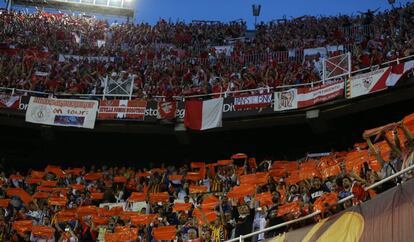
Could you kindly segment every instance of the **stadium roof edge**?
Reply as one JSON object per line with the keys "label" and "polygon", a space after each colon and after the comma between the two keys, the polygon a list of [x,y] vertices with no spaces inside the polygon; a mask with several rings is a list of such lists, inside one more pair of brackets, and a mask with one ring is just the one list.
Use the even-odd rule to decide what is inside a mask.
{"label": "stadium roof edge", "polygon": [[37,2],[32,2],[25,0],[14,0],[13,3],[14,6],[25,6],[23,7],[30,6],[36,7],[53,8],[59,10],[65,10],[78,11],[90,13],[95,13],[111,15],[129,17],[134,17],[134,9],[111,6],[96,5],[92,4],[82,3],[67,2],[59,1]]}

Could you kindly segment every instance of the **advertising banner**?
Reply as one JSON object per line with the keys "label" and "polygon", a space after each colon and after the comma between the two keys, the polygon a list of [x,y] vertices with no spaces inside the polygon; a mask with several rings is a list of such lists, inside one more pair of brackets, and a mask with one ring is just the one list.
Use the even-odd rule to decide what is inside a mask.
{"label": "advertising banner", "polygon": [[144,120],[146,107],[147,105],[147,101],[141,100],[101,100],[98,113],[98,119],[108,119],[112,120],[117,119],[125,119]]}
{"label": "advertising banner", "polygon": [[37,97],[31,97],[26,112],[26,122],[58,126],[65,126],[85,128],[93,129],[95,123],[96,115],[98,108],[98,101],[92,100],[57,99],[53,99]]}

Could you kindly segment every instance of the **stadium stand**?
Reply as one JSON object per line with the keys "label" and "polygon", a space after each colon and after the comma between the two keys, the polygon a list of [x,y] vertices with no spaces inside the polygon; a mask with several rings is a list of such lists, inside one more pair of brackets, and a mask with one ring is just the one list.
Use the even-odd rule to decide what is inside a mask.
{"label": "stadium stand", "polygon": [[218,22],[172,23],[161,20],[154,27],[147,24],[112,24],[90,17],[55,14],[40,11],[31,14],[19,12],[3,12],[0,16],[0,86],[4,88],[14,88],[49,93],[98,94],[103,92],[103,79],[108,76],[121,80],[134,79],[134,93],[139,98],[182,96],[261,88],[273,88],[287,85],[308,83],[320,80],[322,73],[322,57],[333,56],[348,52],[352,53],[352,69],[357,70],[414,54],[411,16],[413,15],[414,5],[408,4],[403,7],[375,14],[370,12],[353,17],[346,16],[317,18],[308,16],[279,23],[260,24],[257,28],[256,38],[245,38],[246,26],[244,22],[234,22],[227,24]]}
{"label": "stadium stand", "polygon": [[[370,11],[357,16],[318,17],[306,16],[278,23],[258,24],[254,38],[246,37],[246,24],[242,21],[227,23],[214,22],[172,23],[161,19],[154,27],[147,24],[110,24],[92,17],[50,13],[40,10],[33,13],[0,10],[0,90],[13,90],[12,95],[4,95],[2,109],[17,109],[20,115],[28,109],[25,122],[37,123],[46,139],[52,142],[53,133],[48,125],[83,127],[85,118],[63,115],[53,118],[54,125],[41,120],[49,114],[42,108],[33,109],[34,104],[56,106],[93,106],[93,123],[90,119],[87,128],[94,128],[96,115],[101,120],[129,119],[134,121],[149,119],[145,113],[149,106],[159,114],[151,114],[153,119],[175,120],[180,104],[180,117],[189,129],[200,130],[221,127],[224,101],[220,98],[205,101],[188,99],[180,102],[169,102],[172,98],[211,94],[215,97],[233,95],[231,102],[237,111],[267,110],[268,114],[309,107],[338,97],[353,98],[394,87],[404,74],[412,78],[414,47],[413,23],[414,3],[378,14]],[[364,208],[380,196],[403,186],[411,187],[414,165],[414,113],[399,121],[365,131],[362,136],[365,142],[357,143],[347,151],[322,153],[296,160],[259,160],[242,153],[214,162],[193,162],[180,166],[165,164],[153,169],[107,164],[80,167],[49,165],[42,170],[17,170],[10,167],[0,167],[0,241],[189,241],[259,241],[287,236],[299,236],[288,232],[331,219],[337,219],[339,214]],[[339,80],[335,79],[323,86],[271,93],[276,88],[315,83],[325,78],[323,58],[333,58],[348,53],[352,71],[370,70],[371,83],[360,76]],[[103,95],[108,77],[119,83],[131,81],[133,93],[138,100],[98,100],[85,100],[74,100],[78,94]],[[217,106],[215,124],[204,127],[203,111],[209,101]],[[244,103],[236,99],[240,90],[253,95]],[[72,95],[70,100],[49,98],[61,94]],[[191,105],[199,116],[189,120]],[[293,93],[312,98],[293,99]],[[356,87],[366,85],[364,92]],[[43,97],[26,96],[38,93]],[[15,88],[22,93],[14,95]],[[257,103],[248,103],[255,98]]]}
{"label": "stadium stand", "polygon": [[362,136],[367,142],[357,143],[348,151],[319,154],[295,161],[277,161],[265,160],[257,162],[255,158],[240,153],[215,163],[195,162],[179,167],[171,165],[150,169],[135,169],[131,167],[113,167],[106,165],[99,167],[61,167],[50,165],[41,171],[31,170],[25,173],[4,168],[0,176],[1,185],[0,190],[0,233],[2,241],[141,241],[167,240],[190,241],[225,241],[255,231],[317,213],[318,215],[244,240],[258,241],[276,236],[280,233],[305,226],[376,197],[381,193],[398,184],[407,182],[412,176],[414,143],[414,113],[400,121],[365,131]]}

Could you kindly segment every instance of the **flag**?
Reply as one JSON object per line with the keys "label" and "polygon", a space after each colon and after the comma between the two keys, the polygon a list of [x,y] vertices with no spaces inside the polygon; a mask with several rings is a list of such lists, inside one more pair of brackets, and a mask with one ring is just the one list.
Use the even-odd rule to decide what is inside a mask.
{"label": "flag", "polygon": [[261,207],[262,206],[271,206],[273,203],[272,198],[272,194],[270,192],[266,192],[264,193],[256,194],[256,200],[259,201]]}
{"label": "flag", "polygon": [[169,175],[168,178],[170,181],[181,181],[183,178],[183,176],[181,175]]}
{"label": "flag", "polygon": [[81,206],[77,208],[77,213],[79,217],[79,218],[83,218],[85,216],[90,215],[94,215],[98,214],[98,210],[96,206]]}
{"label": "flag", "polygon": [[3,95],[0,95],[0,108],[7,108],[18,109],[19,105],[20,96],[13,96],[5,94],[1,94]]}
{"label": "flag", "polygon": [[205,210],[212,210],[216,208],[219,203],[219,199],[215,196],[213,195],[209,195],[211,196],[204,197],[201,206],[201,208]]}
{"label": "flag", "polygon": [[100,225],[104,225],[108,224],[109,220],[110,219],[106,217],[102,217],[94,215],[93,217],[92,215],[92,220],[95,225],[95,226]]}
{"label": "flag", "polygon": [[48,199],[50,194],[51,193],[43,192],[35,192],[32,196],[33,199]]}
{"label": "flag", "polygon": [[386,84],[388,86],[395,86],[396,84],[402,76],[403,75],[408,71],[414,68],[414,60],[398,64],[394,66],[391,68],[391,72],[387,79]]}
{"label": "flag", "polygon": [[63,223],[63,222],[67,222],[77,220],[77,213],[75,209],[70,209],[66,210],[61,210],[60,211],[56,213],[56,217],[57,221]]}
{"label": "flag", "polygon": [[173,212],[186,211],[187,211],[191,210],[192,206],[192,204],[190,203],[175,203],[173,206]]}
{"label": "flag", "polygon": [[197,168],[201,168],[205,167],[205,162],[191,162],[191,168],[193,169]]}
{"label": "flag", "polygon": [[313,210],[316,211],[325,211],[328,207],[333,205],[337,203],[338,199],[338,194],[334,192],[332,192],[330,193],[324,194],[315,200],[313,207]]}
{"label": "flag", "polygon": [[200,225],[203,225],[207,222],[205,221],[211,222],[215,221],[217,219],[217,215],[216,211],[208,209],[195,209],[193,212],[193,217],[197,218]]}
{"label": "flag", "polygon": [[125,183],[127,182],[127,178],[124,176],[117,176],[113,178],[113,181],[116,183]]}
{"label": "flag", "polygon": [[84,185],[80,184],[71,184],[70,187],[75,190],[82,190],[86,187]]}
{"label": "flag", "polygon": [[104,174],[100,172],[98,173],[88,173],[84,175],[84,179],[88,181],[91,181],[100,179],[103,175]]}
{"label": "flag", "polygon": [[26,179],[26,183],[30,185],[35,184],[40,184],[43,180],[40,178],[34,178],[30,177]]}
{"label": "flag", "polygon": [[173,119],[176,117],[177,103],[174,101],[170,102],[158,102],[158,113],[157,118],[160,119]]}
{"label": "flag", "polygon": [[185,117],[184,122],[187,127],[194,130],[205,130],[220,127],[222,126],[223,102],[224,98],[216,98],[218,99],[213,99],[205,101],[197,100],[191,100],[185,102]]}
{"label": "flag", "polygon": [[49,181],[43,180],[41,183],[42,186],[51,187],[56,187],[57,185],[57,181]]}
{"label": "flag", "polygon": [[98,112],[98,119],[138,119],[143,120],[145,116],[145,112],[147,101],[139,100],[100,100],[100,104]]}
{"label": "flag", "polygon": [[153,236],[155,240],[174,240],[176,236],[177,230],[175,226],[163,226],[161,227],[156,227],[152,229]]}
{"label": "flag", "polygon": [[41,237],[52,238],[55,232],[55,229],[52,228],[47,226],[36,225],[32,227],[32,232],[33,236],[37,237]]}
{"label": "flag", "polygon": [[11,199],[0,199],[0,207],[3,208],[7,208],[9,204],[10,200]]}
{"label": "flag", "polygon": [[44,177],[45,173],[41,171],[32,171],[31,174],[31,178],[35,178],[42,179]]}
{"label": "flag", "polygon": [[203,193],[208,191],[208,187],[203,185],[198,186],[196,185],[190,185],[189,190],[190,194],[197,193]]}
{"label": "flag", "polygon": [[130,196],[127,201],[130,202],[134,202],[145,201],[146,199],[146,194],[144,193],[132,192]]}
{"label": "flag", "polygon": [[20,220],[18,221],[14,221],[12,225],[12,227],[15,231],[21,235],[24,235],[24,233],[32,230],[33,222],[32,220]]}
{"label": "flag", "polygon": [[104,193],[98,192],[93,193],[89,194],[91,195],[91,199],[94,200],[102,200],[104,197]]}
{"label": "flag", "polygon": [[294,213],[300,213],[300,206],[298,202],[290,202],[292,203],[287,203],[278,207],[277,216],[279,217],[287,214]]}
{"label": "flag", "polygon": [[139,212],[129,211],[122,211],[120,215],[120,218],[123,220],[129,220],[133,217],[141,215],[140,214]]}
{"label": "flag", "polygon": [[169,194],[166,192],[162,192],[158,193],[151,193],[150,196],[150,201],[153,202],[161,202],[168,201],[169,199]]}
{"label": "flag", "polygon": [[32,198],[29,193],[28,193],[24,190],[21,188],[9,188],[5,190],[7,191],[6,192],[7,196],[11,197],[16,196],[20,198],[23,202],[23,203],[27,205],[31,202]]}
{"label": "flag", "polygon": [[217,164],[221,166],[225,166],[232,165],[233,164],[233,160],[218,160]]}
{"label": "flag", "polygon": [[60,167],[56,166],[48,165],[45,170],[46,173],[52,173],[61,178],[65,176],[65,174],[61,169]]}
{"label": "flag", "polygon": [[241,198],[245,196],[250,196],[256,193],[256,187],[253,185],[247,184],[249,185],[243,184],[245,185],[235,186],[229,193],[228,191],[227,197],[230,198]]}
{"label": "flag", "polygon": [[51,205],[62,206],[66,206],[67,200],[67,198],[65,197],[50,197],[48,200],[48,204]]}
{"label": "flag", "polygon": [[200,176],[202,175],[198,172],[187,172],[185,179],[188,180],[197,182],[198,181],[203,179],[204,178]]}
{"label": "flag", "polygon": [[156,214],[139,214],[139,215],[131,217],[131,224],[136,225],[144,225],[149,224],[158,217],[157,216]]}

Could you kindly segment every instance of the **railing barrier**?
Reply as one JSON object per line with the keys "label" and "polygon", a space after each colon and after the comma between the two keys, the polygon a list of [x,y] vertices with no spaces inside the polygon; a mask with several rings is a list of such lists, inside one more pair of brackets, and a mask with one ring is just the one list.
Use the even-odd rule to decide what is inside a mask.
{"label": "railing barrier", "polygon": [[[290,88],[297,88],[310,86],[311,87],[323,83],[323,79],[315,82],[298,84],[278,86],[279,87],[263,87],[259,88],[242,90],[230,91],[226,91],[215,93],[202,94],[194,95],[174,96],[173,98],[177,100],[182,100],[185,98],[198,98],[216,96],[227,96],[233,94],[265,92],[289,89]],[[0,90],[8,91],[12,93],[13,95],[17,93],[28,93],[42,95],[53,95],[59,97],[67,97],[90,98],[101,98],[105,95],[101,94],[82,94],[60,93],[52,93],[29,90],[14,88],[0,87]],[[400,63],[410,59],[414,59],[414,54],[406,57],[400,58],[382,63],[381,64],[357,70],[351,71],[348,77],[373,70],[381,67],[385,67],[390,65],[394,63],[400,64]],[[131,95],[113,94],[109,94],[104,97],[119,98],[137,98],[137,95]],[[158,99],[166,98],[164,96],[153,96],[153,98]]]}

